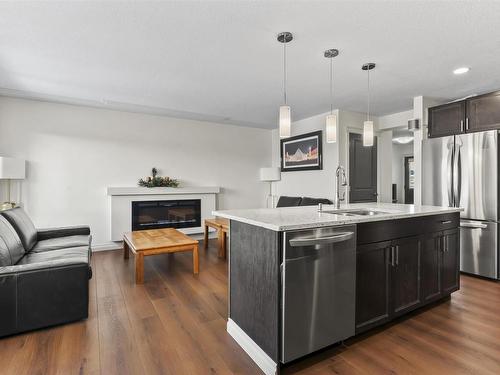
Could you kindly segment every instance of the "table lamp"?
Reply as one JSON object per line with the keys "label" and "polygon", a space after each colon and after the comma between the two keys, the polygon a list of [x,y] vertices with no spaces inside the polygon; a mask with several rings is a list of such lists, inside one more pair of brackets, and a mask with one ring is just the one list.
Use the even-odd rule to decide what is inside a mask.
{"label": "table lamp", "polygon": [[279,167],[270,167],[266,168],[260,168],[260,181],[269,182],[269,184],[270,188],[269,193],[266,199],[266,207],[269,207],[269,201],[271,201],[271,208],[274,208],[274,197],[272,194],[272,182],[281,180],[280,179],[280,177],[281,171]]}
{"label": "table lamp", "polygon": [[7,180],[7,202],[0,203],[0,210],[10,209],[15,207],[17,203],[11,202],[11,179],[20,180],[25,178],[25,160],[6,157],[0,157],[0,179],[4,179]]}

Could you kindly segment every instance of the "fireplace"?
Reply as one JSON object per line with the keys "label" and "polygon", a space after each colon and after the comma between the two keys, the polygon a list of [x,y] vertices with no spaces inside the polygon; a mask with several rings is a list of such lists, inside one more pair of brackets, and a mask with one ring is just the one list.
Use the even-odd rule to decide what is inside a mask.
{"label": "fireplace", "polygon": [[191,199],[189,200],[168,200],[146,201],[132,201],[132,231],[151,229],[166,228],[188,228],[201,226],[201,199]]}

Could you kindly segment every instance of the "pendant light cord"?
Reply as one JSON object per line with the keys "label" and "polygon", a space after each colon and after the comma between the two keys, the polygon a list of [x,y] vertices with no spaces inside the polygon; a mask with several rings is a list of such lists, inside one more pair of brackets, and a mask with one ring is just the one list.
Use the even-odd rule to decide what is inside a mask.
{"label": "pendant light cord", "polygon": [[333,112],[333,58],[330,58],[330,114],[334,113]]}
{"label": "pendant light cord", "polygon": [[283,83],[284,101],[285,106],[287,103],[287,96],[286,91],[287,79],[286,52],[286,45],[287,43],[286,40],[283,44],[284,48],[283,57],[284,55],[283,64]]}
{"label": "pendant light cord", "polygon": [[370,118],[370,70],[368,66],[367,73],[367,84],[368,102],[367,120],[368,122]]}

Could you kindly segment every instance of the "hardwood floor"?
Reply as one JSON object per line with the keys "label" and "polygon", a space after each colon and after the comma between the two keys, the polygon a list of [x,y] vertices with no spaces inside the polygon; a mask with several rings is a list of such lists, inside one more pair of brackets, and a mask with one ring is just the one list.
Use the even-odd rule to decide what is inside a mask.
{"label": "hardwood floor", "polygon": [[[192,259],[190,253],[168,254],[145,258],[145,282],[141,285],[135,285],[133,259],[124,260],[121,251],[95,253],[92,260],[94,273],[91,283],[89,320],[0,339],[0,373],[9,375],[60,374],[262,374],[258,368],[225,331],[227,293],[227,263],[217,257],[217,244],[214,240],[207,251],[200,250],[200,274],[194,277],[192,273]],[[376,374],[385,373],[408,374],[500,374],[500,283],[462,276],[461,290],[450,299],[395,323],[328,349],[285,368],[283,374]]]}

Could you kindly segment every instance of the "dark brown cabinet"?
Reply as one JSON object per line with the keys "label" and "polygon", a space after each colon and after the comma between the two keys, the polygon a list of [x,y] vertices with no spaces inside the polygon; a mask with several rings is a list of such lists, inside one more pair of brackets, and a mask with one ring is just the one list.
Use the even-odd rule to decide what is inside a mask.
{"label": "dark brown cabinet", "polygon": [[500,91],[490,93],[473,97],[463,100],[434,107],[428,108],[428,134],[430,138],[461,134],[464,133],[500,129]]}
{"label": "dark brown cabinet", "polygon": [[466,131],[472,132],[500,129],[500,92],[495,92],[495,93],[473,97],[466,100]]}
{"label": "dark brown cabinet", "polygon": [[[424,218],[358,224],[357,233],[356,302],[356,334],[360,333],[380,325],[419,307],[444,297],[459,289],[459,257],[460,241],[458,225],[459,221],[459,212],[454,214],[435,216]],[[380,242],[381,238],[388,239]]]}
{"label": "dark brown cabinet", "polygon": [[441,289],[443,294],[448,294],[459,289],[459,279],[460,257],[460,237],[458,229],[443,231],[442,249],[441,254],[442,254],[441,273]]}
{"label": "dark brown cabinet", "polygon": [[372,327],[383,323],[389,320],[390,308],[389,304],[390,286],[390,271],[391,261],[390,257],[391,241],[385,241],[372,244],[358,246],[357,251],[356,303],[356,330],[366,330]]}
{"label": "dark brown cabinet", "polygon": [[453,229],[433,233],[428,235],[422,247],[421,284],[422,302],[430,302],[443,296],[445,296],[459,289],[459,274],[460,238],[458,229]]}
{"label": "dark brown cabinet", "polygon": [[429,302],[440,297],[441,293],[441,246],[443,237],[441,231],[436,233],[433,233],[426,237],[422,244],[421,261],[421,297],[423,302]]}
{"label": "dark brown cabinet", "polygon": [[358,333],[379,325],[407,312],[420,304],[420,252],[421,242],[420,237],[414,236],[406,238],[369,244],[358,246],[357,250],[356,305],[356,329]]}
{"label": "dark brown cabinet", "polygon": [[412,309],[416,306],[420,304],[420,256],[421,242],[419,237],[410,237],[393,241],[391,249],[392,255],[392,310],[393,315],[400,315]]}
{"label": "dark brown cabinet", "polygon": [[428,113],[428,123],[429,137],[440,137],[463,133],[465,130],[465,121],[466,105],[464,101],[456,102],[429,108]]}

